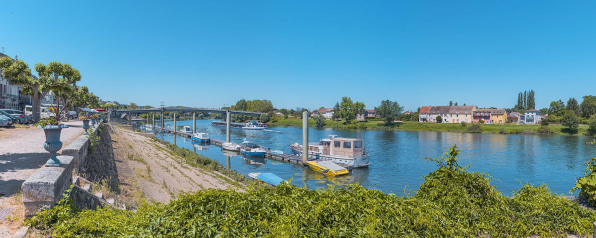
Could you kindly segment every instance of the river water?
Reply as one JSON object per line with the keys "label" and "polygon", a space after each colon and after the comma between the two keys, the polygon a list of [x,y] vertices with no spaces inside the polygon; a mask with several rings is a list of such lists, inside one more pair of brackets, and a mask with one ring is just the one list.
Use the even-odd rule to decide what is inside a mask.
{"label": "river water", "polygon": [[[587,161],[596,156],[596,145],[585,145],[595,137],[480,134],[474,134],[450,132],[343,130],[310,128],[309,141],[316,142],[333,134],[337,134],[341,137],[358,138],[364,139],[366,149],[371,151],[370,164],[369,169],[354,169],[349,175],[334,178],[325,176],[312,171],[307,167],[273,160],[244,157],[239,155],[225,156],[219,146],[210,145],[203,150],[195,148],[197,153],[215,160],[245,175],[252,172],[271,172],[286,180],[290,179],[293,185],[315,189],[335,184],[340,186],[357,182],[362,186],[375,188],[385,192],[399,195],[418,189],[423,180],[423,176],[435,170],[437,166],[434,162],[419,159],[426,157],[435,158],[441,156],[447,151],[446,147],[458,144],[460,151],[459,164],[472,166],[467,170],[487,173],[493,178],[492,182],[505,195],[511,195],[514,190],[521,188],[522,183],[546,184],[557,194],[568,193],[574,185],[576,179],[584,175]],[[274,150],[281,150],[287,153],[291,153],[289,145],[295,142],[302,143],[302,127],[272,127],[265,131],[249,131],[238,129],[231,129],[231,141],[239,143],[245,139]],[[225,140],[226,127],[210,126],[211,120],[197,120],[197,131],[209,133],[211,138]],[[194,150],[190,139],[165,133],[156,136],[183,148]],[[177,121],[178,131],[183,126],[192,126],[192,121]],[[166,121],[166,127],[172,129],[173,121]]]}

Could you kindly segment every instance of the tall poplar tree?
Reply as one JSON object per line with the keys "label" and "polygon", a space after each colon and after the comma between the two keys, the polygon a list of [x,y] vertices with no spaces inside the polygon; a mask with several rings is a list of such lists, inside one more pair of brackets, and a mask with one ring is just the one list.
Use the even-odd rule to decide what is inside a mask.
{"label": "tall poplar tree", "polygon": [[524,91],[523,98],[523,109],[525,110],[529,109],[527,107],[527,91]]}

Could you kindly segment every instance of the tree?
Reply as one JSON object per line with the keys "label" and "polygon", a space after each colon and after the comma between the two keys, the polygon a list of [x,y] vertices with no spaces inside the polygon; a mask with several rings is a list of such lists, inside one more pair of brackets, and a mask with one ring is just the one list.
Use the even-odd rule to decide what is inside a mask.
{"label": "tree", "polygon": [[458,106],[458,104],[459,103],[455,102],[454,106]]}
{"label": "tree", "polygon": [[316,124],[317,125],[315,126],[320,128],[325,126],[326,124],[324,115],[323,117],[320,112],[316,114],[313,118]]}
{"label": "tree", "polygon": [[384,100],[379,107],[375,107],[375,113],[377,113],[380,117],[384,119],[386,125],[390,125],[392,121],[394,121],[399,115],[403,110],[403,107],[399,107],[401,106],[396,102],[395,102],[388,100]]}
{"label": "tree", "polygon": [[436,119],[437,122],[442,122],[442,117],[441,116],[437,116]]}
{"label": "tree", "polygon": [[566,112],[562,119],[562,125],[563,125],[569,128],[569,133],[571,134],[575,134],[578,132],[579,128],[578,123],[579,125],[580,121],[578,117],[576,116],[574,112],[569,110],[570,111],[566,111]]}
{"label": "tree", "polygon": [[523,108],[524,110],[528,110],[527,105],[527,91],[524,91],[523,98]]}
{"label": "tree", "polygon": [[514,111],[518,111],[523,109],[523,97],[521,91],[518,95],[518,99],[516,107],[515,105],[516,110]]}
{"label": "tree", "polygon": [[451,100],[449,103],[449,106],[453,106],[453,102]]}
{"label": "tree", "polygon": [[35,64],[35,69],[38,73],[37,77],[32,74],[28,66],[24,61],[16,59],[14,60],[8,57],[2,57],[0,60],[0,70],[2,71],[2,75],[9,83],[23,86],[23,93],[33,96],[33,103],[32,114],[35,121],[40,121],[40,113],[41,99],[48,93],[53,90],[57,91],[64,90],[70,85],[73,85],[81,79],[79,71],[73,68],[69,64],[65,64],[58,62],[51,62],[47,65],[40,63]]}
{"label": "tree", "polygon": [[260,115],[260,122],[262,123],[266,123],[270,121],[271,117],[268,113],[264,113]]}
{"label": "tree", "polygon": [[288,110],[284,108],[277,110],[285,116],[289,115],[290,114]]}
{"label": "tree", "polygon": [[549,115],[555,115],[559,116],[564,113],[565,105],[563,101],[561,100],[557,100],[559,101],[552,101],[549,108]]}
{"label": "tree", "polygon": [[583,99],[582,103],[580,105],[581,110],[583,117],[588,118],[596,114],[596,96],[588,95],[589,96],[584,96]]}
{"label": "tree", "polygon": [[353,103],[350,97],[342,97],[342,102],[341,100],[340,107],[339,116],[347,122],[345,123],[349,123],[355,118],[355,114],[353,108]]}
{"label": "tree", "polygon": [[588,134],[591,135],[596,135],[596,115],[593,115],[589,118],[588,123],[589,127],[588,130]]}
{"label": "tree", "polygon": [[543,116],[544,115],[545,115],[549,113],[549,109],[547,108],[543,108],[539,110]]}
{"label": "tree", "polygon": [[353,109],[355,114],[357,115],[360,114],[364,114],[366,112],[365,105],[363,102],[355,102],[353,105]]}
{"label": "tree", "polygon": [[340,110],[340,106],[339,102],[336,102],[336,105],[334,107],[334,113],[332,117],[333,120],[337,120],[341,118],[340,113],[341,115]]}
{"label": "tree", "polygon": [[535,109],[534,90],[530,90],[528,94],[527,109]]}
{"label": "tree", "polygon": [[575,98],[572,97],[568,100],[567,105],[567,110],[571,110],[578,115],[579,115],[579,110],[580,108],[578,102]]}

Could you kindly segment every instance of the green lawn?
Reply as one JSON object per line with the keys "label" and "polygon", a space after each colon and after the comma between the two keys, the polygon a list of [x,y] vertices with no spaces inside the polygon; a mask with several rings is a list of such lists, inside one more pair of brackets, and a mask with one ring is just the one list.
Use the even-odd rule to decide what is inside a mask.
{"label": "green lawn", "polygon": [[[389,126],[385,126],[384,122],[380,121],[368,121],[366,122],[358,122],[358,124],[366,124],[367,129],[380,130],[414,130],[418,131],[422,130],[427,131],[442,131],[463,132],[467,132],[467,127],[462,127],[460,123],[435,123],[407,122],[393,123]],[[540,125],[525,125],[503,124],[482,124],[483,133],[499,133],[503,129],[504,133],[508,133],[512,134],[521,133],[526,130],[530,130],[536,133]],[[280,126],[289,125],[302,127],[302,119],[289,118],[273,123],[268,123],[269,125]],[[557,134],[562,135],[568,135],[567,128],[561,125],[551,125],[548,126]],[[331,127],[335,128],[337,125],[337,121],[327,120],[325,127]],[[576,135],[584,135],[584,134],[588,127],[583,125],[579,127],[579,133]],[[345,126],[344,121],[339,122],[339,127],[344,129],[349,128],[349,124]],[[309,127],[316,127],[315,121],[309,118]]]}

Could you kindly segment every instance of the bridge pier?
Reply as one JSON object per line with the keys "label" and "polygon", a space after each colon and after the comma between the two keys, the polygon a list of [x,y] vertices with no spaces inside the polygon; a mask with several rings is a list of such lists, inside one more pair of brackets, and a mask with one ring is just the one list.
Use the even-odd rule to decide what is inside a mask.
{"label": "bridge pier", "polygon": [[308,159],[308,151],[309,147],[308,142],[308,114],[305,110],[303,113],[303,152],[302,161],[303,163],[307,163]]}
{"label": "bridge pier", "polygon": [[230,143],[230,132],[231,120],[231,116],[230,116],[231,114],[229,110],[227,110],[226,113],[226,142]]}
{"label": "bridge pier", "polygon": [[152,123],[152,128],[155,133],[155,114],[153,114]]}
{"label": "bridge pier", "polygon": [[173,132],[174,130],[174,134],[175,136],[176,128],[176,116],[175,112],[173,117],[174,121],[174,127]]}
{"label": "bridge pier", "polygon": [[193,134],[196,133],[196,113],[193,113]]}
{"label": "bridge pier", "polygon": [[162,107],[161,112],[160,118],[161,126],[161,128],[163,132],[164,126],[164,110]]}
{"label": "bridge pier", "polygon": [[132,115],[129,109],[128,114],[128,124],[131,125],[132,125],[131,122]]}

